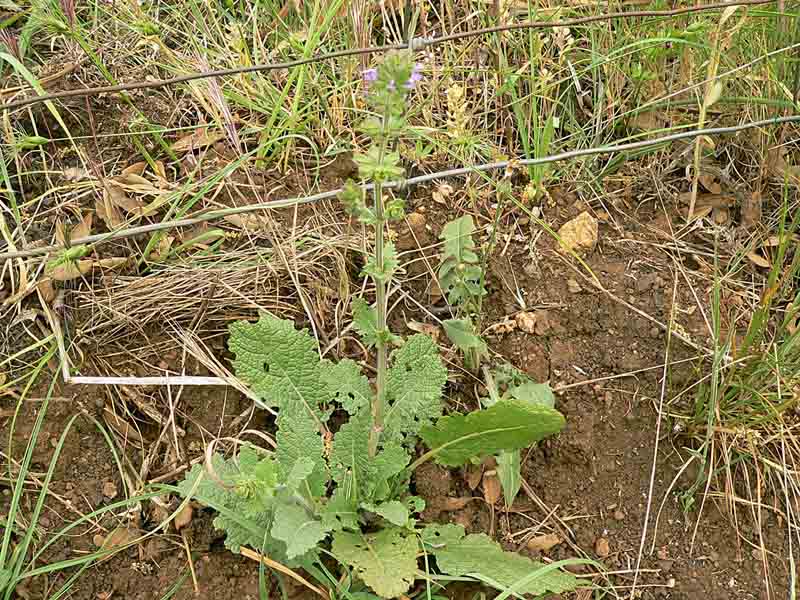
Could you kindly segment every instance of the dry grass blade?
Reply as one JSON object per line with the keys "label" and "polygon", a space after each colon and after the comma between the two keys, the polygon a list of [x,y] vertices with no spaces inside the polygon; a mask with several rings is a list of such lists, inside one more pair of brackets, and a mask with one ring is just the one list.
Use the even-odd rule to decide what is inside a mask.
{"label": "dry grass blade", "polygon": [[189,330],[179,328],[175,326],[173,330],[176,337],[188,354],[192,356],[216,376],[224,380],[232,387],[255,402],[261,408],[274,415],[276,414],[270,407],[266,406],[254,392],[240,381],[215,357],[207,345],[196,334]]}
{"label": "dry grass blade", "polygon": [[285,566],[247,547],[242,547],[240,550],[241,554],[246,557],[261,563],[290,577],[325,600],[330,600],[327,593],[309,582],[299,574]]}

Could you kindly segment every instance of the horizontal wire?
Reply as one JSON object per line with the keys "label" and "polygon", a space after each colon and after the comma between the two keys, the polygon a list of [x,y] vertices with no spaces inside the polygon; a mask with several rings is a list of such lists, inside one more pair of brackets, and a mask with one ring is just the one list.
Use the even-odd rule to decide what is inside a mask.
{"label": "horizontal wire", "polygon": [[[434,180],[519,166],[531,166],[563,161],[581,157],[630,151],[698,137],[735,133],[753,128],[800,122],[800,115],[796,115],[760,120],[733,126],[698,129],[672,134],[649,140],[575,150],[538,158],[504,161],[451,169],[397,181],[387,182],[382,186],[386,189],[397,189],[429,182]],[[298,206],[336,197],[343,190],[341,188],[307,196],[212,211],[190,218],[162,222],[100,234],[96,234],[71,240],[71,245],[91,244],[132,237],[146,233],[180,227],[186,227],[231,216],[261,211]],[[0,260],[37,256],[66,249],[58,244],[24,250],[0,253]],[[368,191],[374,188],[374,184],[366,184],[361,186],[363,190]]]}
{"label": "horizontal wire", "polygon": [[290,68],[338,58],[396,50],[407,49],[411,45],[413,49],[417,50],[442,43],[507,31],[542,28],[563,27],[571,27],[594,22],[624,18],[677,16],[692,13],[723,9],[734,6],[748,6],[770,4],[776,0],[739,0],[735,2],[724,2],[686,7],[681,9],[619,12],[555,21],[533,21],[489,27],[432,38],[416,38],[407,43],[342,50],[280,63],[265,63],[244,67],[198,72],[163,80],[132,82],[123,84],[66,90],[14,101],[0,105],[0,112],[52,100],[120,92],[138,89],[153,89],[202,79]]}

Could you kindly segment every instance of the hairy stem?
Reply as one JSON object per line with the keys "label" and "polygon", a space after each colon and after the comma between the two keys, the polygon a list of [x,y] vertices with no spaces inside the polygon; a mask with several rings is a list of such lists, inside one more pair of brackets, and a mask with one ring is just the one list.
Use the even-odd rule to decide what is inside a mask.
{"label": "hairy stem", "polygon": [[[377,353],[377,363],[376,392],[372,407],[373,421],[373,427],[370,433],[369,448],[370,457],[374,457],[377,452],[378,441],[383,428],[387,363],[387,351],[385,338],[379,337],[376,345]],[[375,255],[377,265],[382,269],[384,244],[383,210],[382,185],[376,181],[375,190],[375,213],[377,222]],[[375,281],[376,289],[376,296],[377,328],[382,333],[386,327],[386,281],[382,278]]]}
{"label": "hairy stem", "polygon": [[[376,287],[376,312],[377,328],[380,333],[376,344],[377,356],[376,394],[372,404],[373,425],[369,437],[369,455],[372,459],[377,453],[378,445],[384,425],[384,416],[386,400],[387,343],[385,334],[387,314],[386,292],[388,281],[383,277],[374,280]],[[376,180],[374,190],[374,206],[376,225],[375,257],[378,270],[385,273],[384,256],[384,231],[385,217],[384,212],[383,181]],[[388,107],[384,107],[379,159],[382,163],[387,147],[387,139],[386,132],[389,112]]]}

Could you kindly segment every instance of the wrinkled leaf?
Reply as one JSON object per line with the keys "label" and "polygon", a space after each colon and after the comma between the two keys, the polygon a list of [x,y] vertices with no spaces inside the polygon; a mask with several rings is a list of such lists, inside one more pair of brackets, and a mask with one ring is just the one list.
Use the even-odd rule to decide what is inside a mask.
{"label": "wrinkled leaf", "polygon": [[246,382],[266,405],[279,408],[276,456],[284,478],[300,458],[307,457],[315,461],[315,469],[309,481],[313,496],[322,496],[328,477],[323,455],[324,447],[321,432],[323,414],[321,406],[330,399],[324,377],[327,363],[320,361],[316,341],[305,331],[297,331],[292,321],[279,319],[265,312],[256,323],[241,321],[230,324],[229,348],[236,355],[233,364],[236,376]]}
{"label": "wrinkled leaf", "polygon": [[367,347],[373,347],[377,342],[377,316],[374,309],[362,298],[357,298],[352,301],[353,323],[354,327]]}
{"label": "wrinkled leaf", "polygon": [[436,345],[430,337],[418,334],[409,338],[401,348],[392,354],[392,365],[388,372],[386,385],[388,405],[384,421],[385,434],[389,440],[400,435],[416,435],[422,426],[429,424],[442,414],[442,393],[447,377],[447,371],[442,364]]}
{"label": "wrinkled leaf", "polygon": [[415,533],[397,528],[388,528],[367,534],[340,532],[334,534],[332,552],[336,558],[352,567],[359,578],[381,597],[394,598],[408,591],[416,577],[418,544]]}
{"label": "wrinkled leaf", "polygon": [[344,359],[329,368],[328,372],[323,375],[323,379],[328,387],[327,396],[336,401],[352,416],[365,407],[369,406],[373,395],[372,389],[367,378],[361,372],[359,365],[350,359]]}

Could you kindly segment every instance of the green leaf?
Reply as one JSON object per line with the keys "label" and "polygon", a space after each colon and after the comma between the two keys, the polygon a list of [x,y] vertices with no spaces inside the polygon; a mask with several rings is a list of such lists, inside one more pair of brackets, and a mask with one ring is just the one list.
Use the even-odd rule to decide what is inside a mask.
{"label": "green leaf", "polygon": [[359,365],[350,359],[343,359],[338,363],[331,365],[324,375],[324,379],[327,386],[327,396],[336,401],[351,415],[355,414],[362,408],[369,406],[373,395],[372,389],[367,378],[361,372]]}
{"label": "green leaf", "polygon": [[321,415],[320,405],[330,399],[326,397],[326,387],[321,380],[319,355],[317,342],[305,331],[296,330],[292,321],[279,319],[264,312],[257,322],[237,321],[230,325],[229,349],[236,355],[233,364],[236,376],[248,384],[267,406],[282,408],[288,404],[301,403],[312,415]]}
{"label": "green leaf", "polygon": [[355,217],[360,221],[366,223],[372,223],[375,219],[374,214],[371,209],[367,208],[364,198],[364,190],[352,180],[347,180],[342,190],[338,196],[344,207],[347,213]]}
{"label": "green leaf", "polygon": [[442,391],[447,379],[447,371],[441,362],[437,346],[430,337],[420,334],[409,337],[404,346],[392,354],[392,365],[387,374],[387,395],[388,405],[384,422],[385,436],[389,439],[397,439],[401,435],[416,435],[424,425],[428,425],[442,414]]}
{"label": "green leaf", "polygon": [[[502,452],[496,456],[498,477],[503,491],[506,506],[511,506],[521,487],[521,461],[520,450],[506,452]],[[555,397],[549,385],[536,383],[527,378],[524,374],[515,370],[507,375],[511,378],[522,383],[509,387],[504,396],[544,406],[550,408],[554,408],[555,402]]]}
{"label": "green leaf", "polygon": [[292,467],[288,473],[284,484],[287,492],[294,494],[300,488],[301,484],[306,481],[313,472],[315,464],[313,460],[309,457],[300,457]]}
{"label": "green leaf", "polygon": [[400,156],[398,152],[387,152],[383,153],[376,143],[368,149],[366,154],[357,153],[353,157],[359,168],[359,177],[365,181],[386,181],[402,177],[404,173],[404,169],[400,166]]}
{"label": "green leaf", "polygon": [[403,527],[408,526],[410,515],[408,508],[401,502],[397,500],[392,500],[375,505],[368,503],[362,505],[364,509],[379,515],[391,523],[398,526]]}
{"label": "green leaf", "polygon": [[399,441],[386,441],[383,448],[372,461],[371,484],[368,489],[369,497],[378,500],[386,499],[391,492],[390,483],[395,477],[403,473],[411,458]]}
{"label": "green leaf", "polygon": [[444,330],[449,339],[464,353],[472,349],[476,349],[481,353],[486,352],[486,343],[479,335],[474,332],[474,326],[470,319],[448,319],[443,322]]}
{"label": "green leaf", "polygon": [[281,542],[273,541],[271,537],[265,535],[270,529],[272,522],[272,507],[265,505],[260,507],[244,494],[235,491],[239,482],[250,477],[248,470],[252,464],[248,457],[238,464],[233,460],[226,460],[216,453],[212,458],[212,465],[215,476],[225,485],[220,484],[206,472],[203,465],[194,465],[183,481],[177,485],[182,496],[194,498],[201,503],[214,509],[219,513],[213,521],[215,528],[226,531],[225,546],[235,553],[239,553],[241,546],[249,546],[260,551],[266,551],[278,560],[282,560],[286,555],[285,545]]}
{"label": "green leaf", "polygon": [[363,298],[355,298],[352,303],[353,325],[364,343],[369,347],[376,345],[378,340],[377,317],[375,310]]}
{"label": "green leaf", "polygon": [[263,314],[255,324],[240,320],[230,325],[229,349],[236,355],[233,364],[237,376],[250,386],[266,405],[279,407],[276,457],[284,480],[300,458],[309,457],[314,461],[314,471],[308,480],[310,492],[315,496],[322,496],[328,479],[323,453],[321,406],[331,400],[330,387],[322,378],[332,369],[327,361],[320,361],[316,341],[305,331],[296,330],[292,321],[279,319],[269,314]]}
{"label": "green leaf", "polygon": [[450,303],[458,306],[462,309],[468,311],[475,309],[478,299],[487,293],[482,284],[482,273],[479,257],[476,252],[476,246],[473,239],[474,227],[471,215],[466,215],[445,225],[440,237],[444,240],[444,245],[441,262],[439,269],[439,283],[446,294]]}
{"label": "green leaf", "polygon": [[333,538],[332,553],[338,560],[351,566],[359,578],[381,597],[394,598],[408,591],[416,577],[417,571],[417,558],[418,542],[414,533],[400,528],[387,528],[374,533],[365,534],[341,532],[335,533]]}
{"label": "green leaf", "polygon": [[349,496],[346,486],[339,485],[329,500],[320,511],[320,515],[325,526],[331,530],[340,531],[344,529],[359,531],[358,512],[355,502]]}
{"label": "green leaf", "polygon": [[[333,479],[340,484],[345,481],[345,477],[352,474],[355,490],[363,490],[366,481],[370,479],[372,467],[369,455],[369,433],[372,426],[372,419],[369,410],[363,410],[358,414],[351,417],[349,421],[341,426],[334,436],[329,462]],[[360,496],[354,497],[363,500]]]}
{"label": "green leaf", "polygon": [[394,244],[390,242],[386,242],[384,246],[383,265],[378,265],[374,257],[369,258],[366,264],[362,270],[362,275],[367,275],[375,281],[380,281],[387,282],[391,279],[398,268],[399,262]]}
{"label": "green leaf", "polygon": [[455,524],[429,524],[421,532],[421,541],[423,545],[423,549],[428,552],[434,552],[445,547],[448,544],[455,544],[465,536],[465,530],[463,526]]}
{"label": "green leaf", "polygon": [[276,539],[286,543],[287,555],[290,559],[303,555],[315,548],[326,536],[330,530],[324,523],[311,516],[303,507],[293,504],[282,504],[277,507],[270,534]]}
{"label": "green leaf", "polygon": [[334,480],[341,485],[346,482],[347,477],[352,477],[353,488],[355,492],[354,499],[361,502],[368,502],[374,499],[382,499],[383,495],[377,494],[378,490],[386,490],[388,480],[404,470],[409,461],[408,453],[397,443],[388,442],[372,459],[369,455],[369,434],[372,427],[372,418],[369,410],[362,410],[359,414],[353,417],[338,430],[334,437],[333,446],[329,462]]}
{"label": "green leaf", "polygon": [[509,388],[506,396],[550,408],[554,408],[555,404],[555,397],[553,392],[549,385],[536,383],[529,380],[519,385]]}
{"label": "green leaf", "polygon": [[475,245],[472,235],[474,234],[474,224],[471,215],[465,215],[462,217],[454,220],[446,224],[443,229],[440,237],[444,240],[444,256],[453,258],[459,263],[473,263],[477,262],[478,256],[474,253]]}
{"label": "green leaf", "polygon": [[564,417],[556,410],[518,400],[505,399],[499,401],[488,409],[476,411],[466,415],[454,415],[441,418],[434,426],[426,426],[421,430],[420,435],[431,450],[429,454],[433,455],[440,464],[447,466],[459,466],[474,457],[496,454],[501,451],[509,451],[523,448],[546,437],[559,432],[565,424]]}
{"label": "green leaf", "polygon": [[257,513],[266,509],[274,498],[277,484],[277,467],[272,457],[265,457],[259,454],[252,448],[246,445],[241,448],[237,458],[239,475],[235,482],[235,489],[238,495],[244,498],[247,502],[248,510],[253,513]]}
{"label": "green leaf", "polygon": [[[525,581],[524,585],[512,588],[516,594],[538,596],[549,593],[559,594],[573,590],[580,586],[580,581],[572,574],[556,570],[546,571],[547,566],[515,553],[503,551],[499,544],[484,534],[472,534],[456,540],[457,531],[450,529],[439,535],[441,546],[430,544],[430,551],[434,554],[438,568],[448,575],[456,577],[472,576],[485,581],[489,580],[508,588]],[[544,571],[541,577],[531,577],[532,573],[540,569]]]}
{"label": "green leaf", "polygon": [[505,503],[507,507],[511,506],[521,486],[521,458],[519,450],[500,452],[496,457],[497,465],[496,470],[503,491]]}
{"label": "green leaf", "polygon": [[322,497],[325,493],[325,489],[328,479],[328,472],[324,457],[324,444],[320,433],[319,422],[299,403],[293,403],[281,408],[277,420],[278,430],[276,434],[277,448],[275,452],[279,466],[279,471],[283,481],[288,481],[291,473],[300,460],[307,459],[313,461],[314,469],[310,476],[306,480],[308,487],[309,494],[314,497]]}

